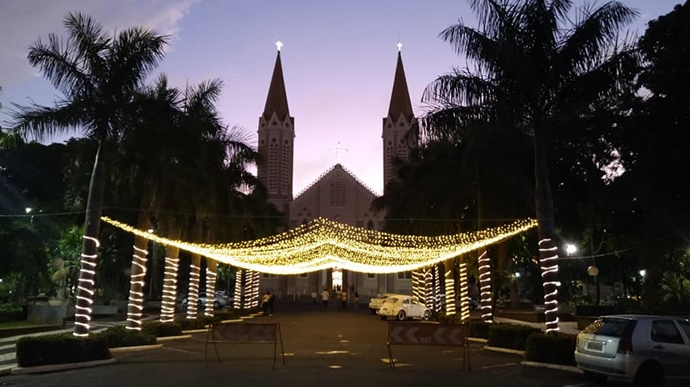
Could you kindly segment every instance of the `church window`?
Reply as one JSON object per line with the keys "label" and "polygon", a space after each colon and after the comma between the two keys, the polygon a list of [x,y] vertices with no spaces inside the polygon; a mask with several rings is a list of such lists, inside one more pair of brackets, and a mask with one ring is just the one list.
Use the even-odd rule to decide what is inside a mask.
{"label": "church window", "polygon": [[293,218],[290,222],[290,228],[294,228],[297,227],[298,223],[298,221],[294,219]]}
{"label": "church window", "polygon": [[262,277],[265,278],[276,278],[277,276],[276,274],[264,273],[262,273]]}
{"label": "church window", "polygon": [[289,140],[285,140],[283,147],[282,153],[281,174],[281,192],[284,194],[289,194],[290,188],[290,181],[292,177],[291,169],[292,163],[290,144]]}
{"label": "church window", "polygon": [[271,124],[275,126],[276,124],[277,126],[277,122],[276,121],[272,121],[272,123]]}
{"label": "church window", "polygon": [[268,179],[267,188],[270,193],[277,193],[278,189],[278,181],[280,172],[279,167],[279,147],[276,139],[272,138],[269,146],[268,163]]}
{"label": "church window", "polygon": [[369,220],[367,223],[367,229],[370,230],[374,229],[374,224],[372,220]]}
{"label": "church window", "polygon": [[412,277],[412,272],[410,271],[404,271],[406,272],[401,272],[397,273],[397,278],[400,279],[411,279]]}
{"label": "church window", "polygon": [[300,276],[299,277],[303,278],[307,278],[308,277],[308,273],[302,273],[298,275]]}
{"label": "church window", "polygon": [[341,207],[345,206],[345,185],[343,181],[337,179],[330,182],[330,207]]}
{"label": "church window", "polygon": [[307,219],[303,219],[302,221],[302,225],[306,225],[308,223]]}
{"label": "church window", "polygon": [[357,220],[356,223],[356,227],[362,228],[363,226],[363,221],[361,220]]}
{"label": "church window", "polygon": [[376,278],[376,274],[372,273],[367,273],[367,278]]}

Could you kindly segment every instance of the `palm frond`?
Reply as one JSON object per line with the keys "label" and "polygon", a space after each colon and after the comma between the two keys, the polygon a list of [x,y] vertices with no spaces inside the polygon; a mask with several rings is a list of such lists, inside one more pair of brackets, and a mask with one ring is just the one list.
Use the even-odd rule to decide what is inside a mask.
{"label": "palm frond", "polygon": [[30,47],[28,58],[30,64],[35,67],[39,67],[41,72],[53,85],[57,89],[69,98],[74,97],[80,94],[87,94],[93,90],[92,80],[89,75],[88,70],[79,64],[77,58],[79,55],[77,49],[70,40],[62,41],[56,34],[49,34],[47,43],[43,42],[40,38]]}
{"label": "palm frond", "polygon": [[446,74],[440,76],[426,87],[423,93],[422,102],[437,105],[448,106],[463,105],[468,106],[479,105],[487,103],[490,98],[496,94],[495,84],[490,80],[484,77],[480,74],[474,74],[465,69],[461,70],[455,68],[452,73]]}
{"label": "palm frond", "polygon": [[139,87],[148,74],[156,67],[164,55],[164,49],[168,43],[169,37],[165,35],[157,35],[153,30],[142,28],[131,28],[121,31],[113,42],[109,53],[111,66],[109,83],[111,88],[118,90],[124,95]]}
{"label": "palm frond", "polygon": [[78,12],[76,13],[69,13],[64,22],[70,40],[75,49],[75,62],[84,62],[83,67],[91,69],[92,74],[97,74],[105,77],[107,69],[105,54],[111,43],[110,37],[104,33],[102,25],[89,16]]}
{"label": "palm frond", "polygon": [[88,126],[88,121],[87,117],[89,113],[86,104],[79,100],[73,101],[59,101],[52,107],[42,106],[35,104],[28,106],[22,106],[14,103],[14,109],[10,113],[14,121],[13,128],[26,137],[27,133],[32,138],[41,141],[60,135],[77,132],[80,129],[91,135],[92,126]]}

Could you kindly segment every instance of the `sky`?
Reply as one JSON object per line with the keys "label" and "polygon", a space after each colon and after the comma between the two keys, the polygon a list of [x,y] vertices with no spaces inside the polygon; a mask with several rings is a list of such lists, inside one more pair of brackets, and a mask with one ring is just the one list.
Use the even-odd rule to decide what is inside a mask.
{"label": "sky", "polygon": [[[383,193],[382,120],[387,113],[391,93],[399,40],[402,44],[402,54],[411,98],[417,117],[425,111],[421,99],[424,88],[437,77],[467,63],[438,37],[439,33],[459,20],[475,27],[475,18],[464,0],[290,0],[0,0],[0,102],[5,108],[0,111],[0,122],[7,120],[7,108],[12,103],[27,104],[31,101],[49,106],[60,95],[26,60],[27,48],[40,37],[45,39],[49,33],[64,34],[63,20],[69,11],[80,11],[93,17],[111,32],[135,26],[145,26],[172,37],[165,59],[153,74],[166,73],[172,86],[182,87],[217,78],[224,81],[224,91],[218,105],[226,125],[244,127],[255,146],[259,119],[264,107],[276,54],[276,40],[283,43],[281,54],[290,112],[295,119],[294,195],[301,192],[339,161],[377,194]],[[640,12],[640,17],[630,27],[631,33],[642,34],[648,21],[671,11],[682,0],[621,0]],[[346,152],[335,152],[339,142]],[[577,7],[585,1],[573,0]],[[65,141],[64,136],[50,141]]]}

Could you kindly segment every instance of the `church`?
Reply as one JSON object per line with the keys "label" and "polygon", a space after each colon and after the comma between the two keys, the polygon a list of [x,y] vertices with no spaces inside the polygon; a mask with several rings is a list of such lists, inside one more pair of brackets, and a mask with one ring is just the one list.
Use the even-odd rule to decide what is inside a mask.
{"label": "church", "polygon": [[[313,183],[296,196],[293,196],[294,145],[296,136],[295,119],[290,113],[281,60],[280,43],[278,43],[278,50],[264,110],[259,119],[258,136],[258,149],[263,161],[258,167],[258,178],[267,187],[269,201],[286,215],[288,227],[293,228],[320,217],[357,227],[380,230],[384,229],[385,213],[372,211],[371,204],[377,195],[348,170],[339,163],[327,170]],[[286,295],[302,295],[327,289],[340,288],[351,292],[355,290],[363,297],[382,292],[393,292],[411,294],[411,273],[380,274],[351,272],[340,268],[334,268],[295,276],[279,276],[263,273],[260,280],[261,291],[267,290]],[[382,135],[384,186],[394,177],[394,158],[407,158],[409,150],[406,139],[406,133],[416,122],[407,85],[399,43],[397,60],[388,112],[382,119]]]}

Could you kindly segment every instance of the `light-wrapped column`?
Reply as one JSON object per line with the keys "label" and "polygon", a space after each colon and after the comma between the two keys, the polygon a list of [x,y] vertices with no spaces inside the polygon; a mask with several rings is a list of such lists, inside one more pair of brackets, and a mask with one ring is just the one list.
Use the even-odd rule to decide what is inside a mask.
{"label": "light-wrapped column", "polygon": [[453,315],[456,313],[455,288],[455,283],[453,275],[453,267],[451,263],[447,263],[446,267],[444,267],[445,271],[444,275],[445,295],[445,310],[446,315]]}
{"label": "light-wrapped column", "polygon": [[250,300],[250,308],[255,308],[259,306],[259,297],[260,277],[260,273],[257,271],[251,271],[252,279],[252,288]]}
{"label": "light-wrapped column", "polygon": [[546,333],[559,331],[558,304],[557,297],[558,293],[558,289],[560,282],[556,280],[559,266],[557,262],[559,257],[557,251],[557,246],[551,243],[551,239],[546,238],[539,241],[540,258],[540,263],[542,274],[542,278],[544,290],[544,299],[546,323]]}
{"label": "light-wrapped column", "polygon": [[245,270],[237,268],[235,274],[234,302],[234,309],[238,309],[238,310],[243,308],[243,297],[244,297],[242,289],[243,289],[242,283]]}
{"label": "light-wrapped column", "polygon": [[433,282],[433,273],[430,267],[426,267],[422,270],[424,270],[424,277],[425,299],[425,306],[429,309],[434,310],[434,305]]}
{"label": "light-wrapped column", "polygon": [[492,290],[491,261],[486,250],[478,257],[478,266],[480,290],[482,320],[486,323],[493,323]]}
{"label": "light-wrapped column", "polygon": [[179,259],[179,248],[172,246],[166,246],[165,250],[166,254],[163,285],[161,311],[160,322],[173,322],[174,320],[175,309],[177,294],[177,282]]}
{"label": "light-wrapped column", "polygon": [[79,337],[85,337],[89,335],[93,299],[95,283],[93,279],[95,277],[97,262],[97,250],[100,246],[100,242],[95,238],[87,236],[83,236],[84,240],[84,244],[93,244],[92,248],[96,253],[92,254],[81,254],[81,260],[79,280],[77,288],[77,300],[75,308],[75,330],[72,335]]}
{"label": "light-wrapped column", "polygon": [[147,269],[146,265],[148,250],[139,248],[135,244],[132,264],[132,269],[130,277],[130,284],[128,308],[127,321],[126,328],[130,330],[141,330],[141,321],[144,304],[144,295],[143,290],[145,283],[145,278]]}
{"label": "light-wrapped column", "polygon": [[190,266],[189,289],[187,299],[187,312],[186,319],[191,319],[189,320],[197,319],[198,313],[198,307],[199,299],[198,295],[199,289],[200,272],[199,261],[193,258]]}
{"label": "light-wrapped column", "polygon": [[414,298],[416,298],[419,303],[425,304],[425,292],[424,273],[423,269],[412,270],[412,294]]}
{"label": "light-wrapped column", "polygon": [[467,263],[461,263],[459,267],[460,302],[460,307],[461,321],[464,322],[468,321],[470,317],[469,292],[468,285],[468,280]]}
{"label": "light-wrapped column", "polygon": [[439,265],[435,264],[433,268],[434,288],[433,286],[434,298],[434,311],[439,312],[441,309],[441,278]]}
{"label": "light-wrapped column", "polygon": [[217,272],[217,261],[207,258],[206,259],[207,264],[206,269],[206,291],[207,301],[205,305],[204,316],[214,317],[215,292],[216,288]]}

